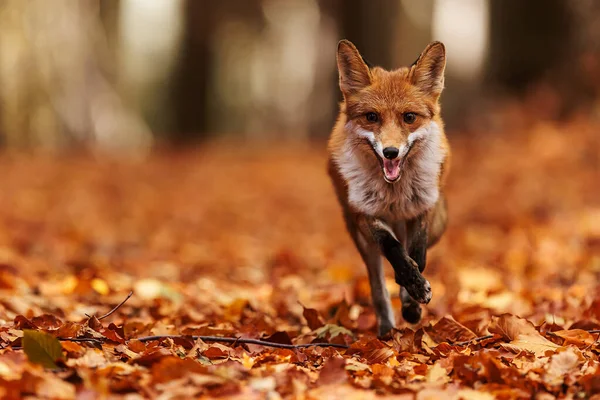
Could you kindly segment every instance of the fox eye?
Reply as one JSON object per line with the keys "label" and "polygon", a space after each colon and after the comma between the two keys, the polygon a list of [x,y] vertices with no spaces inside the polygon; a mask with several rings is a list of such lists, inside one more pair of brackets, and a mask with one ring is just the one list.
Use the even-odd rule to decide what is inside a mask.
{"label": "fox eye", "polygon": [[410,124],[414,123],[416,119],[416,114],[412,112],[408,112],[403,114],[403,119],[405,123]]}
{"label": "fox eye", "polygon": [[379,117],[377,113],[373,112],[369,112],[366,114],[366,118],[368,122],[375,123],[379,121]]}

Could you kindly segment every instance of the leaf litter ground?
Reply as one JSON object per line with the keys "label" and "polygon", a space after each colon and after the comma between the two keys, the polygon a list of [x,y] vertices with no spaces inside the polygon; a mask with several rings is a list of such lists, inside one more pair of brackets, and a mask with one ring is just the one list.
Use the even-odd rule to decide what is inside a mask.
{"label": "leaf litter ground", "polygon": [[[451,221],[446,237],[430,253],[426,275],[432,284],[434,296],[418,326],[398,322],[398,329],[390,337],[378,339],[364,268],[348,237],[326,175],[324,145],[250,147],[242,158],[228,154],[228,147],[217,143],[189,152],[157,152],[142,161],[128,162],[87,155],[36,156],[4,153],[0,160],[0,394],[5,398],[218,398],[366,399],[382,396],[399,399],[505,399],[600,398],[599,340],[600,316],[600,140],[597,125],[581,120],[563,125],[535,124],[506,135],[462,135],[452,138],[454,154],[448,192]],[[389,287],[396,310],[400,308],[398,292],[389,267]],[[234,338],[228,342],[201,339],[197,336]],[[338,346],[300,346],[312,343],[330,343]],[[62,354],[58,354],[55,339],[59,337]],[[260,344],[260,340],[274,343],[280,347]],[[132,290],[132,297],[116,308]]]}

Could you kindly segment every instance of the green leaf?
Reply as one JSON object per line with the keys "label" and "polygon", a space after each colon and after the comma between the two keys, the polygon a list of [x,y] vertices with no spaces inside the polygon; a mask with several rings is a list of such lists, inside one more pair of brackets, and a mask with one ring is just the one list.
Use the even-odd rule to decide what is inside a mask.
{"label": "green leaf", "polygon": [[58,339],[44,332],[26,329],[22,339],[23,349],[30,362],[38,364],[50,369],[57,369],[56,361],[63,359],[62,351],[62,347]]}

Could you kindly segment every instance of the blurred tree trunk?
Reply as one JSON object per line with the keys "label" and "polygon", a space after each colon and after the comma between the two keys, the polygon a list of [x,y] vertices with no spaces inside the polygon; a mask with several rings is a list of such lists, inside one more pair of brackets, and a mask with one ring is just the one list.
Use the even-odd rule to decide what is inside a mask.
{"label": "blurred tree trunk", "polygon": [[194,140],[206,136],[208,132],[208,123],[209,101],[207,94],[209,85],[211,62],[210,43],[212,31],[216,22],[214,12],[218,5],[211,1],[200,1],[188,0],[185,4],[185,13],[184,34],[181,46],[181,54],[174,78],[173,97],[175,105],[175,123],[172,137],[175,142]]}
{"label": "blurred tree trunk", "polygon": [[569,77],[568,82],[564,82],[570,90],[564,101],[568,107],[567,112],[576,110],[589,109],[596,118],[600,118],[600,2],[593,0],[580,0],[568,3],[572,9],[573,21],[573,43],[572,48],[573,56],[563,62],[561,74]]}
{"label": "blurred tree trunk", "polygon": [[421,0],[417,2],[397,0],[399,6],[397,10],[397,15],[393,24],[393,35],[390,39],[391,43],[390,51],[393,58],[393,68],[404,66],[409,66],[416,60],[427,44],[432,41],[432,20],[434,4],[434,0]]}
{"label": "blurred tree trunk", "polygon": [[577,111],[594,111],[596,115],[600,115],[600,61],[599,16],[600,6],[597,1],[587,0],[572,1],[562,0],[536,0],[530,1],[506,0],[491,2],[491,42],[488,75],[489,81],[497,86],[508,89],[509,93],[527,94],[525,106],[530,108],[528,112],[538,118],[551,119],[564,118]]}
{"label": "blurred tree trunk", "polygon": [[392,64],[396,61],[391,45],[396,34],[397,19],[400,8],[400,0],[380,0],[376,2],[365,0],[345,0],[340,3],[342,14],[342,24],[341,28],[342,36],[351,41],[356,45],[365,59],[371,63],[388,69],[396,67]]}
{"label": "blurred tree trunk", "polygon": [[[107,44],[107,49],[110,53],[110,60],[116,61],[114,63],[108,63],[109,67],[116,66],[116,62],[118,55],[117,50],[119,46],[120,28],[120,13],[122,0],[101,0],[99,3],[99,16],[102,22],[102,26],[104,27],[105,36]],[[112,68],[109,72],[112,78],[117,78],[117,71]]]}
{"label": "blurred tree trunk", "polygon": [[292,140],[305,139],[312,133],[323,131],[324,125],[331,123],[333,89],[330,85],[335,59],[336,24],[330,9],[313,0],[224,0],[217,2],[207,2],[188,0],[186,12],[187,19],[183,44],[177,72],[174,94],[178,112],[177,141],[199,139],[216,134],[242,134],[253,140],[288,139]]}
{"label": "blurred tree trunk", "polygon": [[517,92],[522,92],[529,83],[542,77],[548,72],[560,65],[563,61],[571,59],[573,46],[572,12],[568,0],[503,0],[490,2],[490,46],[488,70],[488,77],[490,81]]}
{"label": "blurred tree trunk", "polygon": [[146,147],[151,138],[147,127],[137,114],[123,103],[114,82],[114,68],[110,74],[113,62],[102,27],[98,1],[75,2],[67,0],[32,0],[28,1],[12,0],[0,0],[0,107],[5,145],[12,147],[42,146],[48,148],[58,148],[78,144],[120,149]]}
{"label": "blurred tree trunk", "polygon": [[[181,44],[185,27],[186,9],[186,2],[182,0],[154,0],[149,2],[144,0],[110,1],[102,0],[102,6],[113,3],[119,5],[117,10],[108,9],[102,14],[111,27],[108,31],[108,38],[115,53],[114,57],[118,69],[117,84],[129,103],[135,106],[157,135],[168,135],[177,130],[175,126],[177,103],[173,101],[174,74],[181,54]],[[187,71],[193,79],[195,71]],[[116,30],[112,29],[112,25],[117,26]]]}
{"label": "blurred tree trunk", "polygon": [[329,135],[337,115],[341,98],[338,88],[338,76],[336,64],[336,49],[337,43],[341,38],[339,34],[340,27],[339,16],[342,0],[328,0],[319,3],[320,11],[319,35],[320,39],[319,51],[316,56],[316,70],[312,93],[309,96],[308,102],[309,108],[309,133],[311,138],[324,138]]}

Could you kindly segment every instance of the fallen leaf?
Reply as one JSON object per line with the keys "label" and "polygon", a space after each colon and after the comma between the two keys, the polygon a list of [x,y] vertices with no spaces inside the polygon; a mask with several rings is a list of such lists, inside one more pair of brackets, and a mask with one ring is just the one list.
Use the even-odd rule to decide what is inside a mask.
{"label": "fallen leaf", "polygon": [[509,344],[501,344],[502,347],[517,353],[524,350],[533,353],[538,357],[546,355],[547,350],[553,352],[562,347],[555,344],[542,336],[529,321],[509,314],[503,314],[498,318],[493,316],[489,329],[490,332],[502,335],[504,339],[510,340]]}
{"label": "fallen leaf", "polygon": [[92,289],[94,290],[101,295],[107,295],[110,293],[110,289],[107,283],[103,279],[95,278],[93,279],[92,279],[90,284],[91,284]]}
{"label": "fallen leaf", "polygon": [[460,389],[457,393],[456,398],[459,400],[494,400],[497,398],[490,393],[480,391],[471,389]]}
{"label": "fallen leaf", "polygon": [[579,369],[579,365],[582,361],[582,357],[575,353],[573,349],[568,348],[563,351],[556,353],[551,357],[546,369],[546,373],[543,377],[544,382],[553,386],[562,385],[572,372]]}
{"label": "fallen leaf", "polygon": [[337,325],[330,324],[326,324],[326,325],[316,330],[315,333],[317,336],[317,338],[327,338],[332,339],[340,335],[346,335],[352,337],[354,336],[351,331],[341,326]]}
{"label": "fallen leaf", "polygon": [[324,324],[317,310],[309,308],[307,308],[303,306],[303,315],[306,320],[308,325],[311,330],[316,330],[322,327]]}
{"label": "fallen leaf", "polygon": [[551,333],[565,340],[565,344],[573,344],[580,347],[591,346],[596,341],[592,334],[584,330],[578,329],[571,329],[567,330],[555,331]]}
{"label": "fallen leaf", "polygon": [[499,346],[513,351],[517,353],[524,350],[533,353],[538,357],[547,355],[547,352],[554,352],[563,347],[561,347],[546,339],[539,334],[535,335],[521,334],[516,339],[507,344],[502,344]]}
{"label": "fallen leaf", "polygon": [[343,382],[347,380],[347,374],[345,368],[345,360],[340,357],[335,357],[327,360],[319,372],[318,385],[326,385],[337,384]]}
{"label": "fallen leaf", "polygon": [[503,314],[499,317],[493,317],[490,325],[488,329],[491,333],[496,333],[502,335],[504,339],[511,341],[517,339],[518,336],[523,335],[531,335],[533,336],[540,333],[535,328],[532,323],[522,318],[509,314]]}
{"label": "fallen leaf", "polygon": [[439,362],[437,362],[427,369],[426,377],[426,381],[430,383],[446,383],[450,380],[448,371],[441,366]]}
{"label": "fallen leaf", "polygon": [[63,325],[63,321],[59,318],[54,315],[50,314],[44,314],[39,316],[31,318],[31,323],[35,326],[40,329],[49,330],[53,330],[58,329]]}
{"label": "fallen leaf", "polygon": [[63,359],[61,343],[53,336],[43,332],[26,329],[22,339],[23,349],[30,362],[42,365],[43,367],[51,369],[58,369],[56,362]]}
{"label": "fallen leaf", "polygon": [[477,337],[476,334],[466,327],[450,317],[443,317],[432,327],[426,330],[430,337],[437,343],[448,342],[461,342],[471,340]]}

